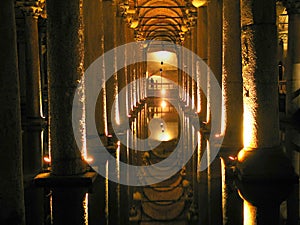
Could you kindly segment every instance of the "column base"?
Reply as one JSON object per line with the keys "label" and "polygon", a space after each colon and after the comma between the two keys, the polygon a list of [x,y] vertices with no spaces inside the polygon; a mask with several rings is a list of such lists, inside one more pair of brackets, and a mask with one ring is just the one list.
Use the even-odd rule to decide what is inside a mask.
{"label": "column base", "polygon": [[253,205],[264,205],[273,202],[279,204],[287,198],[293,187],[297,183],[299,178],[294,171],[294,169],[290,161],[283,152],[280,146],[279,147],[254,149],[244,149],[239,152],[237,160],[236,171],[237,178],[236,183],[241,197],[248,201]]}
{"label": "column base", "polygon": [[67,176],[60,176],[51,174],[51,172],[43,172],[45,173],[41,173],[34,177],[34,184],[38,187],[58,188],[65,187],[89,188],[91,187],[96,179],[98,174],[95,172],[87,172],[83,174],[79,175]]}

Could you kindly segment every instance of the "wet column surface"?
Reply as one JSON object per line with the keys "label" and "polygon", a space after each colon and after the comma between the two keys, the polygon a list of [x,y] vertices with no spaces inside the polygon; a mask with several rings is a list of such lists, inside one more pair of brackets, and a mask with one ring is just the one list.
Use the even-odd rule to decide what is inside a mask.
{"label": "wet column surface", "polygon": [[75,141],[72,125],[72,114],[73,98],[83,72],[83,43],[80,16],[80,0],[69,0],[65,1],[55,0],[47,2],[48,24],[48,59],[50,72],[49,76],[50,106],[50,136],[52,164],[52,173],[56,175],[72,175],[81,174],[87,170],[82,159],[82,155]]}
{"label": "wet column surface", "polygon": [[223,225],[237,225],[242,224],[242,201],[239,196],[234,184],[233,172],[232,168],[233,164],[233,159],[243,147],[243,96],[241,66],[240,13],[240,0],[223,0],[223,60],[222,65],[223,71],[222,78],[223,110],[223,119],[224,124],[222,132],[225,135],[222,143],[220,154],[222,158],[222,181],[222,194],[223,216]]}
{"label": "wet column surface", "polygon": [[279,224],[279,207],[281,202],[286,198],[296,179],[291,163],[283,153],[280,147],[279,132],[278,103],[278,80],[276,71],[277,63],[276,55],[277,39],[275,17],[275,0],[260,1],[256,0],[247,1],[241,0],[241,7],[242,37],[242,64],[244,91],[244,130],[245,134],[244,149],[238,153],[238,158],[237,171],[239,192],[244,200],[244,224],[250,225],[275,224]]}
{"label": "wet column surface", "polygon": [[0,224],[12,224],[25,225],[24,197],[23,190],[22,164],[21,135],[21,123],[20,106],[19,83],[17,60],[16,33],[16,28],[14,8],[14,1],[10,0],[5,0],[0,2],[0,31],[1,35],[0,40],[0,63],[1,67],[0,74],[1,81],[0,96],[0,102],[1,106],[0,115],[0,134],[1,140],[0,145],[1,149],[0,154],[0,178],[1,176],[0,189],[1,194],[0,203],[1,210],[0,215]]}

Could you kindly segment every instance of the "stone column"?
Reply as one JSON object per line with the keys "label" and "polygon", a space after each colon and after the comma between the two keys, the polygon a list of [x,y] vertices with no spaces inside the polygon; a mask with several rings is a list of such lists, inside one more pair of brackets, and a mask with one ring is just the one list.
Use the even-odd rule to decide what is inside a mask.
{"label": "stone column", "polygon": [[25,27],[24,26],[25,42],[25,58],[26,76],[25,80],[26,88],[26,118],[25,131],[26,145],[23,154],[24,159],[23,162],[24,174],[28,175],[31,177],[38,173],[42,166],[42,156],[41,135],[42,127],[45,121],[42,117],[41,92],[40,57],[39,48],[38,18],[42,9],[37,2],[32,3],[28,2],[17,2],[16,5],[20,8],[24,15]]}
{"label": "stone column", "polygon": [[[123,90],[124,92],[123,91],[124,94],[118,96],[119,112],[119,122],[120,132],[126,134],[126,130],[124,130],[124,124],[128,122],[127,112],[126,105],[126,91]],[[116,35],[116,38],[117,46],[121,46],[121,45],[125,44],[125,28],[126,30],[125,24],[122,17],[118,16],[116,19],[116,23],[117,31],[120,35]],[[118,71],[118,91],[121,92],[124,87],[125,90],[126,86],[126,74],[125,65],[121,65],[119,66],[124,67]],[[117,52],[117,55],[122,55],[127,53],[121,52]],[[119,60],[123,63],[125,63],[125,61],[121,60]],[[121,63],[118,60],[117,63]]]}
{"label": "stone column", "polygon": [[[287,115],[290,119],[292,118],[297,121],[298,124],[300,124],[299,114],[300,105],[300,40],[299,42],[300,36],[300,0],[285,0],[284,2],[287,8],[289,21],[288,22],[288,52],[287,59],[288,57],[287,68],[287,88],[286,99]],[[295,115],[296,111],[298,114]]]}
{"label": "stone column", "polygon": [[[107,132],[107,128],[106,109],[106,103],[105,105],[106,99],[106,92],[105,79],[102,75],[101,80],[101,84],[102,90],[101,90],[97,99],[95,113],[95,119],[97,126],[97,131],[99,136],[101,137],[101,140],[105,146],[107,142],[106,134]],[[104,37],[103,20],[101,20],[100,24],[101,36],[100,47],[101,49],[100,51],[103,55],[104,51]],[[104,75],[103,71],[100,72]],[[104,66],[104,62],[102,60],[102,62]],[[102,9],[100,12],[102,13]],[[102,18],[101,15],[100,18]]]}
{"label": "stone column", "polygon": [[47,1],[48,25],[48,50],[49,76],[50,106],[49,110],[50,122],[50,137],[52,165],[52,173],[55,175],[72,175],[81,174],[86,171],[86,166],[83,160],[82,155],[76,143],[73,132],[72,123],[72,114],[73,98],[79,81],[83,73],[83,31],[81,25],[80,4],[80,0],[68,0],[64,1],[56,0]]}
{"label": "stone column", "polygon": [[[207,35],[207,7],[205,6],[203,7],[198,8],[197,27],[197,53],[200,58],[206,63],[207,63],[207,43],[208,39]],[[199,68],[201,64],[197,63],[196,74],[197,72],[197,97],[198,101],[197,106],[197,112],[199,113],[200,119],[202,122],[206,121],[207,103],[207,95],[206,97],[203,91],[203,90],[207,88],[207,72],[200,73],[203,69],[202,70]]]}
{"label": "stone column", "polygon": [[3,0],[0,4],[0,30],[1,34],[0,39],[0,63],[1,67],[0,74],[1,81],[0,96],[0,102],[1,106],[0,115],[0,134],[1,140],[0,149],[0,178],[1,176],[0,189],[1,194],[0,203],[1,210],[0,215],[0,224],[12,224],[25,225],[25,219],[24,201],[23,184],[22,158],[21,131],[21,121],[20,102],[19,83],[17,61],[16,30],[16,26],[14,8],[14,1],[10,0]]}
{"label": "stone column", "polygon": [[[207,8],[208,22],[208,64],[214,75],[221,86],[222,74],[222,0],[211,0],[208,4]],[[210,224],[222,224],[222,211],[221,204],[222,206],[221,185],[221,161],[218,155],[211,164],[208,169],[208,180],[209,201],[210,213],[209,211],[210,219]],[[208,78],[208,96],[209,102],[216,101],[221,101],[221,99],[215,99],[211,97],[214,92],[210,83],[212,82]],[[214,118],[221,118],[221,112],[209,112],[208,110],[209,115],[213,115]],[[208,123],[211,123],[211,116],[209,116]],[[221,132],[221,127],[218,128]],[[207,155],[210,157],[210,154]]]}
{"label": "stone column", "polygon": [[[196,69],[197,65],[196,62],[196,58],[193,54],[192,59],[192,77],[193,75],[192,84],[192,97],[191,95],[192,101],[192,110],[194,114],[197,110],[197,91],[196,87],[197,83]],[[195,54],[197,54],[197,29],[195,26],[192,30],[192,52]]]}
{"label": "stone column", "polygon": [[[202,7],[198,8],[197,25],[197,55],[207,64],[207,42],[208,38],[207,29],[207,5]],[[205,96],[204,91],[207,87],[207,70],[204,68],[200,68],[200,62],[197,62],[196,65],[197,93],[197,112],[199,116],[200,122],[206,122],[207,102],[207,96]],[[199,210],[199,223],[204,224],[208,224],[209,219],[208,210],[208,170],[206,170],[199,172],[198,179],[198,208],[203,210]],[[198,134],[198,144],[200,144],[198,153],[198,158],[203,162],[207,160],[201,159],[206,148],[206,140],[203,135]],[[198,159],[198,167],[200,167],[200,163]]]}
{"label": "stone column", "polygon": [[249,1],[241,0],[242,46],[242,66],[244,90],[244,149],[238,153],[237,169],[239,194],[244,198],[244,225],[278,224],[279,212],[279,208],[280,204],[287,196],[294,183],[298,179],[295,175],[290,162],[283,153],[280,147],[279,132],[278,91],[277,64],[276,52],[277,42],[275,4],[275,0],[268,0],[264,1],[254,0]]}
{"label": "stone column", "polygon": [[222,187],[223,215],[223,225],[237,225],[242,224],[242,201],[239,197],[233,181],[233,170],[232,172],[233,160],[228,157],[236,157],[237,153],[243,148],[243,85],[241,69],[241,44],[240,11],[240,0],[223,0],[223,63],[222,61],[223,72],[222,76],[223,108],[222,122],[225,124],[222,127],[222,133],[224,136],[220,153],[222,159],[223,183]]}
{"label": "stone column", "polygon": [[[107,129],[108,133],[105,135],[109,135],[108,141],[108,145],[113,145],[113,140],[109,137],[114,134],[112,123],[115,119],[117,115],[116,108],[117,104],[117,101],[113,109],[113,103],[116,99],[118,88],[117,73],[112,72],[116,66],[117,61],[108,61],[104,56],[105,62],[105,80],[110,76],[106,83],[106,103],[107,125]],[[104,53],[108,52],[116,47],[116,13],[115,6],[113,1],[108,0],[103,2],[103,14],[104,36]],[[116,57],[116,52],[114,52],[114,53]]]}

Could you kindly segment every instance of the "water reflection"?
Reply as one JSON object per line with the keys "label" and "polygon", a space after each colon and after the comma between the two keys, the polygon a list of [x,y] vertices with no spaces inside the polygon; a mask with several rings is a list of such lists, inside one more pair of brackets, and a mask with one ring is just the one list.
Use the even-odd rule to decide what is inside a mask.
{"label": "water reflection", "polygon": [[[57,188],[44,192],[44,207],[45,211],[44,224],[63,225],[69,224],[80,225],[97,225],[101,224],[112,225],[125,224],[160,225],[190,225],[194,224],[207,225],[215,225],[217,220],[222,217],[221,187],[223,182],[223,187],[234,192],[235,186],[231,183],[226,183],[226,173],[221,174],[220,162],[217,158],[214,164],[206,170],[200,172],[201,163],[206,163],[205,157],[211,157],[202,153],[211,146],[203,133],[192,128],[190,118],[183,113],[183,135],[185,140],[183,148],[196,148],[194,155],[191,159],[179,172],[162,182],[144,187],[130,187],[112,182],[105,178],[98,176],[91,190],[71,187],[65,188]],[[169,112],[161,112],[160,106],[154,107],[149,104],[147,109],[149,114],[142,110],[134,118],[130,129],[126,131],[127,146],[117,142],[115,148],[111,153],[116,157],[116,168],[112,168],[107,161],[106,168],[106,175],[113,169],[120,177],[119,161],[139,165],[152,165],[166,158],[173,150],[177,143],[176,136],[181,135],[178,131],[178,117],[171,108],[165,107]],[[152,118],[165,118],[166,127],[171,127],[172,138],[151,151],[146,153],[139,153],[128,148],[130,141],[135,147],[136,137],[142,138],[150,135],[148,126]],[[288,221],[292,224],[297,224],[299,212],[299,187],[297,187],[287,201],[282,204],[281,211],[283,221]],[[295,167],[299,172],[299,154],[295,141],[299,135],[299,131],[285,127],[282,131],[282,137],[286,152],[294,162]],[[243,217],[251,216],[251,210],[244,208]],[[240,201],[239,197],[235,195],[229,202]],[[135,132],[136,136],[129,137],[129,132]],[[161,132],[161,127],[159,122],[158,125],[159,132]],[[231,208],[237,205],[229,203]],[[237,211],[242,213],[242,206]]]}
{"label": "water reflection", "polygon": [[57,225],[64,225],[68,224],[77,225],[84,225],[88,224],[87,213],[87,207],[86,194],[87,190],[80,188],[75,188],[69,187],[71,188],[54,188],[52,191],[52,213],[51,211],[52,217],[52,224]]}

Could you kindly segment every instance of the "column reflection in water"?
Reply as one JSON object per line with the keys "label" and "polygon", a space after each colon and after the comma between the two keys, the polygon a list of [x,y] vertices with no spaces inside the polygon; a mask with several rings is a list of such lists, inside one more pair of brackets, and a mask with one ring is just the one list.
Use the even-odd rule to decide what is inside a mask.
{"label": "column reflection in water", "polygon": [[205,171],[200,171],[201,165],[207,163],[207,154],[204,154],[205,151],[207,147],[207,141],[204,136],[199,131],[198,133],[198,146],[199,144],[198,151],[198,181],[199,185],[198,190],[198,198],[199,218],[199,224],[208,224],[208,169],[203,170]]}
{"label": "column reflection in water", "polygon": [[88,213],[87,190],[83,188],[73,188],[70,187],[66,188],[54,188],[52,191],[52,198],[50,198],[50,202],[52,199],[51,212],[51,221],[53,225],[64,225],[68,224],[77,225],[88,225]]}
{"label": "column reflection in water", "polygon": [[[295,167],[295,172],[299,175],[300,171],[299,166],[299,150],[297,150],[297,148],[299,149],[300,132],[293,127],[288,126],[283,128],[284,130],[281,131],[283,134],[282,142],[284,143],[284,148],[285,152],[292,162],[294,169]],[[283,220],[287,220],[287,224],[297,224],[298,222],[300,213],[299,208],[299,185],[300,184],[296,185],[286,201],[281,205],[281,215],[283,218]]]}

